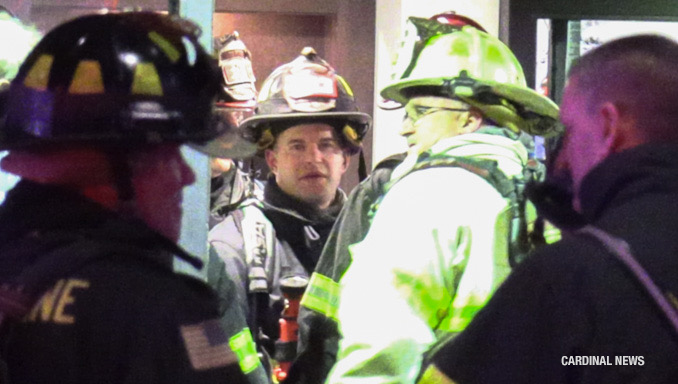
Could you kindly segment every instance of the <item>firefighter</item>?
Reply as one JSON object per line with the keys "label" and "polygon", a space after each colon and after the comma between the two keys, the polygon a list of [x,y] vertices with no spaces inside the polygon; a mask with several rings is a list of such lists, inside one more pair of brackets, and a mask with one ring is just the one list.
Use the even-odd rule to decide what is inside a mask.
{"label": "firefighter", "polygon": [[[287,379],[289,383],[324,383],[327,374],[336,360],[336,354],[340,337],[337,326],[333,300],[338,300],[337,292],[334,288],[350,263],[351,257],[348,246],[363,239],[369,228],[369,214],[371,207],[381,196],[394,168],[400,164],[405,157],[406,153],[399,153],[382,160],[375,166],[367,180],[362,182],[351,192],[329,237],[307,290],[308,294],[303,297],[299,314],[299,332],[298,355],[291,369]],[[443,29],[447,25],[469,25],[484,31],[483,27],[470,18],[449,11],[434,15],[428,19],[438,22]],[[380,102],[380,108],[387,109],[402,107],[399,103],[383,99]],[[401,52],[400,61],[407,65],[411,52]],[[417,37],[416,30],[405,34],[412,39]],[[398,71],[402,64],[395,66],[394,72]],[[409,45],[404,42],[403,46]]]}
{"label": "firefighter", "polygon": [[437,383],[675,383],[678,379],[678,261],[675,255],[678,207],[675,202],[678,197],[678,115],[674,112],[678,99],[678,44],[673,38],[650,34],[639,34],[609,41],[581,56],[570,67],[562,97],[560,118],[565,126],[564,139],[545,183],[533,186],[534,204],[569,235],[556,244],[540,249],[518,266],[464,331],[436,352],[422,379],[426,384]]}
{"label": "firefighter", "polygon": [[382,90],[380,95],[405,106],[405,118],[400,133],[408,142],[408,156],[392,173],[384,194],[373,207],[371,225],[364,239],[349,247],[352,260],[339,282],[319,275],[317,292],[342,293],[329,301],[319,294],[310,298],[310,287],[303,300],[336,317],[342,337],[337,361],[327,379],[327,383],[380,382],[414,383],[425,355],[439,341],[460,332],[510,271],[510,266],[524,256],[525,215],[520,190],[528,163],[528,150],[521,139],[522,132],[545,135],[557,132],[558,108],[553,102],[526,87],[522,69],[512,52],[497,39],[471,25],[443,25],[437,21],[411,17],[419,39],[411,46],[412,54],[399,79]]}
{"label": "firefighter", "polygon": [[211,155],[230,156],[227,143],[204,145],[230,129],[226,124],[214,124],[211,113],[219,82],[217,67],[198,42],[196,25],[172,16],[142,12],[83,16],[60,25],[45,36],[27,57],[9,88],[7,113],[0,129],[0,148],[10,151],[0,164],[3,170],[22,177],[0,208],[0,315],[6,377],[0,377],[2,383],[118,383],[122,382],[179,383],[267,382],[244,318],[233,297],[234,289],[222,292],[224,302],[205,284],[189,276],[174,273],[172,266],[175,256],[199,268],[202,262],[177,246],[181,222],[181,190],[196,179],[180,152],[183,143],[211,149]]}
{"label": "firefighter", "polygon": [[[209,242],[224,262],[228,272],[236,282],[242,306],[258,336],[259,344],[270,354],[280,335],[279,321],[286,302],[283,297],[283,281],[291,282],[291,291],[308,278],[314,269],[325,241],[346,198],[339,185],[342,176],[348,167],[350,156],[360,150],[361,142],[371,123],[370,116],[358,110],[350,85],[311,48],[304,48],[300,56],[274,70],[261,86],[256,115],[242,121],[241,129],[252,131],[258,140],[260,154],[264,156],[271,172],[264,190],[264,201],[249,200],[209,232]],[[295,347],[282,340],[275,349],[280,355],[274,356],[275,360],[287,362],[293,358]],[[286,372],[280,371],[277,379],[283,379]]]}
{"label": "firefighter", "polygon": [[[255,86],[255,78],[252,66],[252,55],[240,38],[240,34],[236,31],[215,39],[215,45],[218,49],[218,63],[221,70],[221,85],[215,111],[220,118],[227,121],[231,125],[238,126],[241,121],[253,115],[256,107],[257,92]],[[240,151],[234,151],[233,158],[222,158],[214,157],[210,159],[211,181],[209,229],[213,227],[224,219],[230,211],[234,209],[247,198],[261,196],[263,185],[255,176],[253,166],[248,173],[242,169],[243,158],[249,151],[250,142],[241,133],[232,135],[240,141],[232,144]]]}

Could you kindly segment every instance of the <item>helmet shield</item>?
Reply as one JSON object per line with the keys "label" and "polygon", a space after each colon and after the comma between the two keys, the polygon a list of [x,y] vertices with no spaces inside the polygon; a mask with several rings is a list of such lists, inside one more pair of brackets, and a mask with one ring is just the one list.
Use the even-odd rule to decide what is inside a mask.
{"label": "helmet shield", "polygon": [[219,101],[237,107],[253,107],[256,105],[257,93],[255,85],[256,80],[253,72],[250,52],[239,38],[239,34],[236,30],[234,33],[223,36],[216,41],[221,45],[218,54],[218,61],[222,74],[222,91],[220,94]]}

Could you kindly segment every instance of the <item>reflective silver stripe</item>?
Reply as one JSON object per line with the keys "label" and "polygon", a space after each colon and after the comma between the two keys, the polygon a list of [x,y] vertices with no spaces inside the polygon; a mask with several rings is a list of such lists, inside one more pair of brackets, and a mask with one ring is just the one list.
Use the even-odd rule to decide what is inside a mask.
{"label": "reflective silver stripe", "polygon": [[268,283],[265,268],[266,258],[273,254],[273,230],[272,226],[259,207],[259,203],[250,199],[247,204],[242,209],[243,214],[242,225],[244,248],[248,268],[249,292],[268,292]]}

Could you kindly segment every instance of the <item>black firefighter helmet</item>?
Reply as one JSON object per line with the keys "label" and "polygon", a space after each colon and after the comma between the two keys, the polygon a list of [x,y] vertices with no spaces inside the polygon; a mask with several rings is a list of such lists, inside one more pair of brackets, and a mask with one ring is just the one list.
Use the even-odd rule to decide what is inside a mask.
{"label": "black firefighter helmet", "polygon": [[[33,148],[84,143],[99,145],[138,145],[174,142],[201,145],[228,132],[232,127],[224,123],[216,124],[212,110],[220,85],[219,71],[212,57],[205,51],[197,40],[200,30],[195,24],[177,17],[148,12],[132,12],[91,15],[80,17],[56,27],[43,38],[23,63],[9,89],[7,117],[0,128],[0,149]],[[209,147],[212,155],[227,156],[233,150],[221,145]]]}
{"label": "black firefighter helmet", "polygon": [[350,85],[325,61],[319,57],[313,48],[306,47],[296,59],[275,69],[264,82],[260,91],[256,114],[241,123],[243,129],[251,131],[257,139],[260,151],[269,148],[274,142],[277,134],[293,125],[309,122],[322,122],[333,126],[340,136],[344,149],[351,153],[357,153],[361,147],[361,143],[371,124],[371,116],[358,110]]}

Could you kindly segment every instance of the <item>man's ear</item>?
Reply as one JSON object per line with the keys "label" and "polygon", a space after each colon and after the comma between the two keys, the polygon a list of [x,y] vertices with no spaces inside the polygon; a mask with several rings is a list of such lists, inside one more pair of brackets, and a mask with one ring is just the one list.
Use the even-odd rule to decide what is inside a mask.
{"label": "man's ear", "polygon": [[468,133],[473,132],[479,129],[483,122],[483,117],[481,113],[476,108],[471,108],[468,112],[466,119],[463,125],[463,129],[464,133]]}
{"label": "man's ear", "polygon": [[643,137],[643,132],[637,129],[637,119],[633,113],[631,113],[622,106],[607,102],[602,105],[599,112],[604,125],[603,136],[605,145],[608,149],[609,153],[616,153],[639,145],[647,140]]}
{"label": "man's ear", "polygon": [[623,112],[618,106],[611,102],[604,102],[598,110],[602,125],[603,132],[602,130],[603,148],[607,149],[607,154],[618,152],[626,148],[631,139],[629,130]]}
{"label": "man's ear", "polygon": [[343,167],[343,171],[345,172],[348,168],[349,167],[351,158],[350,154],[345,151],[343,153],[343,160],[344,158]]}
{"label": "man's ear", "polygon": [[274,150],[270,149],[266,149],[265,152],[265,158],[269,169],[272,173],[277,174],[277,155]]}

